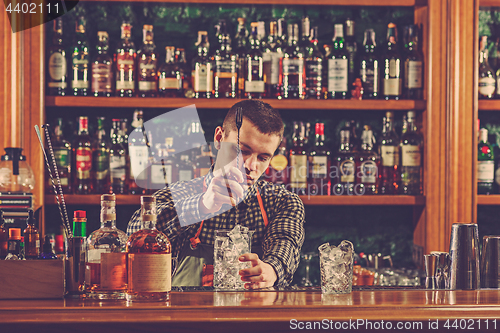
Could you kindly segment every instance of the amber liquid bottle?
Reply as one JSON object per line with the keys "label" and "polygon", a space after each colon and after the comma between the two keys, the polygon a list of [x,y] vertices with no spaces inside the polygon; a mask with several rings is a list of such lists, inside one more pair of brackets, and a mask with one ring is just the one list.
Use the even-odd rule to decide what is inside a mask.
{"label": "amber liquid bottle", "polygon": [[219,32],[218,37],[220,45],[218,50],[216,50],[213,58],[214,70],[214,98],[236,98],[238,87],[237,54],[231,51],[231,41],[229,35],[226,30],[226,24],[224,20],[219,20]]}
{"label": "amber liquid bottle", "polygon": [[156,51],[156,47],[153,40],[153,25],[143,25],[143,44],[141,48],[137,53],[138,93],[139,97],[156,97],[158,92],[157,62],[158,58]]}
{"label": "amber liquid bottle", "polygon": [[34,214],[33,210],[29,210],[29,216],[27,220],[27,226],[24,231],[24,239],[25,247],[24,245],[25,257],[27,259],[37,259],[40,253],[40,236],[38,230],[35,226],[35,221]]}
{"label": "amber liquid bottle", "polygon": [[98,31],[98,43],[96,47],[97,54],[92,63],[92,94],[96,97],[101,96],[110,97],[113,92],[112,86],[113,76],[113,70],[112,59],[108,52],[109,47],[108,40],[108,33],[105,31]]}
{"label": "amber liquid bottle", "polygon": [[399,173],[400,145],[399,147],[400,140],[393,128],[393,122],[394,112],[386,112],[386,117],[384,117],[384,123],[382,137],[379,145],[381,160],[382,161],[380,169],[381,175],[380,194],[389,194],[391,195],[398,194],[399,182],[400,177]]}
{"label": "amber liquid bottle", "polygon": [[49,48],[48,55],[48,70],[47,83],[48,95],[57,95],[62,96],[66,95],[66,90],[68,85],[67,60],[67,56],[64,44],[63,43],[63,22],[61,17],[54,20],[54,27],[52,44]]}
{"label": "amber liquid bottle", "polygon": [[322,99],[322,87],[323,83],[322,79],[324,62],[323,55],[319,49],[318,44],[318,28],[314,27],[311,31],[311,40],[309,44],[306,48],[305,68],[306,72],[306,97],[313,99]]}
{"label": "amber liquid bottle", "polygon": [[199,42],[197,46],[197,56],[193,60],[192,73],[191,77],[193,82],[194,96],[196,98],[212,98],[213,78],[213,65],[208,55],[209,49],[208,37],[206,31],[199,31],[198,34]]}
{"label": "amber liquid bottle", "polygon": [[175,46],[166,46],[166,57],[165,62],[159,67],[158,74],[158,90],[159,96],[164,97],[182,97],[183,93],[183,73],[180,69],[175,62]]}
{"label": "amber liquid bottle", "polygon": [[77,140],[73,146],[73,156],[75,156],[75,182],[74,189],[75,194],[88,194],[92,193],[91,171],[92,169],[92,144],[88,129],[88,117],[79,117],[79,128]]}
{"label": "amber liquid bottle", "polygon": [[307,152],[304,146],[305,128],[303,122],[298,123],[294,121],[293,147],[290,150],[290,188],[291,191],[300,195],[306,195],[307,189],[307,179],[308,175],[307,168]]}
{"label": "amber liquid bottle", "polygon": [[115,75],[115,82],[116,96],[125,97],[133,97],[135,93],[135,86],[136,66],[135,62],[136,56],[136,51],[135,46],[131,38],[131,30],[132,26],[128,23],[123,23],[121,27],[121,44],[117,49],[114,56],[114,63],[116,64]]}

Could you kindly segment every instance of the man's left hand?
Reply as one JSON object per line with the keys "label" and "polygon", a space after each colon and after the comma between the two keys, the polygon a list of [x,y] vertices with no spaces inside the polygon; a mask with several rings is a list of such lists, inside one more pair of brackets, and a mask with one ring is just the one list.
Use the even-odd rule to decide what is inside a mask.
{"label": "man's left hand", "polygon": [[252,267],[240,270],[239,273],[241,276],[242,281],[249,282],[245,284],[245,289],[257,289],[269,287],[273,286],[277,278],[276,272],[272,266],[260,260],[257,254],[253,253],[247,253],[240,256],[239,259],[242,263],[243,262],[251,261]]}

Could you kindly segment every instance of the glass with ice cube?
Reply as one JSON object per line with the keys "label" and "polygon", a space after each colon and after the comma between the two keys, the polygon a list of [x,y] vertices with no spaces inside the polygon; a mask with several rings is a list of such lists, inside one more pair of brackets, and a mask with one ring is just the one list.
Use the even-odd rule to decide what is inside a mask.
{"label": "glass with ice cube", "polygon": [[338,246],[332,245],[328,243],[323,244],[318,248],[320,256],[321,286],[323,294],[344,294],[352,292],[353,266],[354,248],[352,243],[344,239]]}
{"label": "glass with ice cube", "polygon": [[238,259],[240,255],[251,252],[251,239],[254,232],[243,226],[237,225],[234,229],[230,230],[229,229],[215,230],[214,257],[214,279],[213,283],[216,290],[243,290],[245,282],[241,280],[241,276],[239,274],[239,270],[250,267],[250,262],[240,262]]}

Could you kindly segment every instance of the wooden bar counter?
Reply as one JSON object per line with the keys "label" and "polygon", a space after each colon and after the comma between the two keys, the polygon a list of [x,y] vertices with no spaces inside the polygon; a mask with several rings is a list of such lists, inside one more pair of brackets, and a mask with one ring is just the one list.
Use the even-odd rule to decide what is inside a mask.
{"label": "wooden bar counter", "polygon": [[128,304],[123,301],[97,301],[73,299],[47,300],[0,300],[0,332],[195,332],[286,332],[304,330],[315,332],[325,330],[335,331],[378,332],[382,331],[405,332],[500,332],[500,290],[451,291],[447,290],[399,289],[357,290],[345,295],[322,295],[318,287],[300,290],[237,292],[190,291],[173,291],[169,303],[140,303]]}

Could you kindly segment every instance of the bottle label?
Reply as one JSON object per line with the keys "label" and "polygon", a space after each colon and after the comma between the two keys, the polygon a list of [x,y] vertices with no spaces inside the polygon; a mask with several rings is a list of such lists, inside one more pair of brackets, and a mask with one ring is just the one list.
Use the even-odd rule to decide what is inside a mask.
{"label": "bottle label", "polygon": [[172,166],[170,165],[153,164],[152,166],[151,164],[151,182],[162,187],[168,184],[172,183]]}
{"label": "bottle label", "polygon": [[479,78],[478,85],[479,94],[483,96],[490,96],[494,94],[495,90],[495,79],[491,77],[482,77],[484,78]]}
{"label": "bottle label", "polygon": [[193,179],[193,172],[190,170],[179,170],[179,181],[188,181]]}
{"label": "bottle label", "polygon": [[111,64],[92,64],[92,90],[96,92],[105,92],[110,93],[112,90],[112,71]]}
{"label": "bottle label", "polygon": [[122,290],[126,289],[127,285],[127,269],[126,265],[127,261],[127,253],[101,253],[101,269],[100,284],[101,290]]}
{"label": "bottle label", "polygon": [[129,146],[130,164],[131,167],[130,178],[134,179],[137,181],[141,180],[142,181],[147,179],[146,168],[148,164],[148,150],[147,146]]}
{"label": "bottle label", "polygon": [[306,60],[306,80],[312,79],[321,80],[322,70],[322,63],[318,60]]}
{"label": "bottle label", "polygon": [[270,162],[270,166],[276,170],[277,171],[281,171],[285,169],[287,167],[288,163],[286,156],[279,154],[274,156],[273,156]]}
{"label": "bottle label", "polygon": [[403,145],[401,150],[402,154],[402,166],[416,167],[420,167],[421,163],[421,156],[420,147],[417,145]]}
{"label": "bottle label", "polygon": [[266,83],[271,85],[275,85],[279,83],[280,60],[283,56],[282,52],[270,52],[268,53],[264,53],[263,57],[264,65],[264,74],[266,77]]}
{"label": "bottle label", "polygon": [[265,86],[264,81],[245,81],[245,92],[258,93],[263,93],[265,90]]}
{"label": "bottle label", "polygon": [[339,166],[339,170],[341,175],[340,180],[343,183],[354,183],[355,179],[355,162],[352,160],[345,160],[341,162]]}
{"label": "bottle label", "polygon": [[392,167],[399,164],[399,146],[381,146],[381,153],[382,165],[385,166]]}
{"label": "bottle label", "polygon": [[135,77],[134,64],[134,58],[133,54],[127,53],[117,54],[117,58],[116,65],[117,63],[116,82],[116,90],[134,90],[135,86],[134,75]]}
{"label": "bottle label", "polygon": [[373,68],[366,66],[361,68],[360,71],[360,75],[364,91],[370,93],[374,93],[379,91],[378,64],[378,62],[374,62],[374,66]]}
{"label": "bottle label", "polygon": [[401,63],[399,59],[390,59],[389,62],[389,77],[392,78],[400,78],[401,76]]}
{"label": "bottle label", "polygon": [[406,84],[406,88],[411,89],[417,89],[422,88],[422,61],[409,60],[407,64]]}
{"label": "bottle label", "polygon": [[324,178],[328,176],[328,157],[326,156],[313,156],[312,159],[312,178]]}
{"label": "bottle label", "polygon": [[192,73],[193,80],[194,84],[193,85],[194,90],[198,92],[208,92],[212,91],[212,79],[213,73],[210,65],[205,65],[197,64],[194,71]]}
{"label": "bottle label", "polygon": [[367,184],[375,184],[377,180],[378,172],[377,164],[373,161],[369,160],[362,162],[362,163],[360,167],[361,169],[361,182]]}
{"label": "bottle label", "polygon": [[63,168],[65,169],[69,167],[70,165],[70,154],[68,150],[66,149],[61,149],[55,148],[54,151],[54,155],[56,163],[59,169]]}
{"label": "bottle label", "polygon": [[174,89],[176,90],[181,89],[181,85],[182,81],[177,79],[178,78],[160,78],[159,81],[159,89],[162,90]]}
{"label": "bottle label", "polygon": [[126,160],[125,156],[110,156],[110,171],[111,179],[118,179],[122,181],[126,181]]}
{"label": "bottle label", "polygon": [[133,292],[167,292],[171,290],[171,254],[164,254],[130,253],[128,256],[128,283],[129,289]]}
{"label": "bottle label", "polygon": [[303,188],[307,183],[307,156],[303,155],[291,155],[290,157],[291,173],[290,177],[291,183],[291,188]]}
{"label": "bottle label", "polygon": [[108,252],[112,251],[111,250],[107,244],[105,245],[100,245],[99,244],[100,248],[89,249],[87,252],[87,262],[94,263],[101,263],[101,254]]}
{"label": "bottle label", "polygon": [[304,61],[301,59],[295,59],[283,58],[282,64],[283,68],[283,74],[285,75],[296,74],[300,74],[303,72],[304,68]]}
{"label": "bottle label", "polygon": [[[49,73],[51,80],[56,81],[61,81],[67,74],[67,67],[66,60],[62,53],[56,52],[50,56],[49,61],[48,68],[49,66]],[[50,88],[50,83],[49,86]]]}
{"label": "bottle label", "polygon": [[397,78],[391,78],[387,79],[384,79],[384,95],[389,96],[400,96],[401,94],[402,89],[401,84],[401,79]]}
{"label": "bottle label", "polygon": [[226,60],[225,60],[216,60],[215,69],[215,75],[220,78],[237,78],[236,61]]}
{"label": "bottle label", "polygon": [[67,82],[48,82],[48,87],[51,88],[59,88],[63,89],[67,88]]}
{"label": "bottle label", "polygon": [[138,85],[139,91],[155,91],[156,89],[156,82],[152,81],[139,81]]}
{"label": "bottle label", "polygon": [[76,163],[77,179],[89,179],[90,177],[90,173],[92,165],[92,152],[90,148],[86,147],[79,147],[76,151]]}
{"label": "bottle label", "polygon": [[108,175],[108,171],[110,167],[109,159],[109,155],[107,151],[105,150],[98,150],[94,152],[94,163],[95,167],[96,177],[97,180],[101,180],[105,179]]}
{"label": "bottle label", "polygon": [[477,166],[478,164],[478,169],[477,178],[478,182],[491,183],[494,181],[494,177],[495,173],[494,168],[494,161],[489,160],[491,161],[478,161]]}
{"label": "bottle label", "polygon": [[328,59],[328,92],[344,92],[348,91],[348,59]]}
{"label": "bottle label", "polygon": [[89,87],[89,83],[86,77],[82,80],[73,80],[72,83],[72,88],[75,89],[88,89]]}

